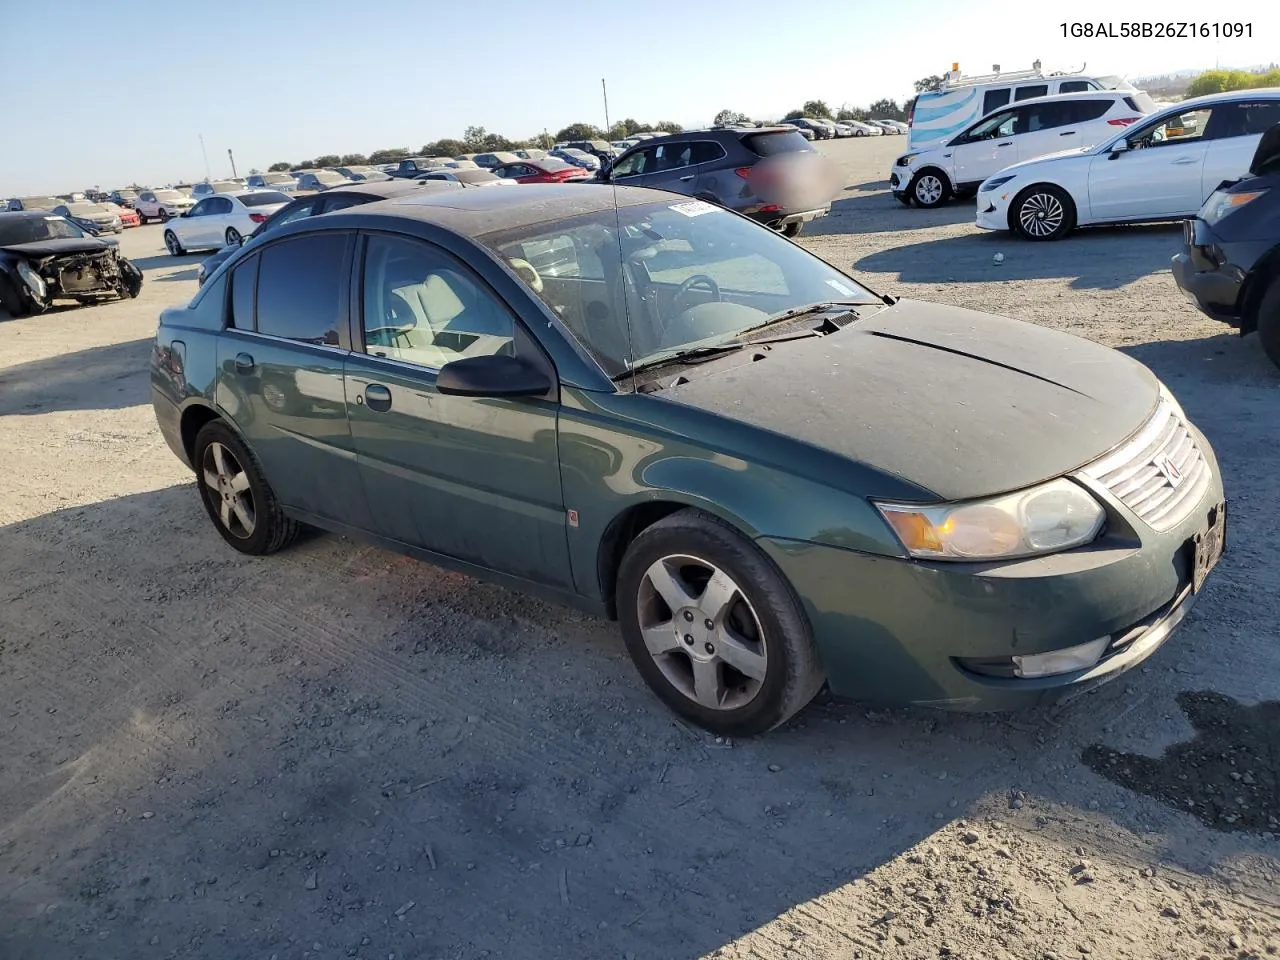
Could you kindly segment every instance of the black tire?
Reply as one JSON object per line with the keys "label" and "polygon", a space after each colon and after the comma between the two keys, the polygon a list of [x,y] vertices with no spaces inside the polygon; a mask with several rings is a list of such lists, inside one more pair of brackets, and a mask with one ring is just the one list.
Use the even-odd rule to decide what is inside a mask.
{"label": "black tire", "polygon": [[241,234],[233,226],[226,229],[225,240],[227,246],[238,246],[241,242]]}
{"label": "black tire", "polygon": [[794,238],[800,235],[804,227],[803,221],[794,221],[785,225],[781,231],[783,235],[789,238]]}
{"label": "black tire", "polygon": [[173,256],[178,257],[186,255],[187,251],[183,247],[181,243],[176,236],[171,230],[166,230],[163,238],[168,252]]}
{"label": "black tire", "polygon": [[0,276],[0,309],[4,310],[9,316],[16,319],[24,316],[29,312],[24,299],[21,294],[6,277]]}
{"label": "black tire", "polygon": [[925,168],[914,175],[909,185],[907,193],[918,206],[928,209],[935,208],[945,204],[950,199],[952,191],[950,183],[946,175],[936,168]]}
{"label": "black tire", "polygon": [[895,198],[903,205],[910,208],[912,201],[909,193],[900,193],[898,194],[894,194]]}
{"label": "black tire", "polygon": [[[646,528],[627,548],[617,576],[617,610],[629,654],[646,683],[675,713],[719,735],[748,736],[764,733],[785,722],[812,700],[824,683],[808,621],[792,588],[763,553],[732,527],[702,511],[685,508]],[[760,629],[755,641],[764,661],[763,676],[755,681],[735,672],[731,677],[723,662],[713,669],[726,687],[741,680],[754,686],[754,692],[739,706],[705,706],[675,685],[646,645],[641,611],[657,601],[672,625],[683,629],[684,620],[666,603],[657,599],[648,577],[651,568],[671,556],[694,558],[726,574],[737,588],[732,603],[724,608],[726,620],[744,614]],[[679,647],[661,655],[666,665],[683,662],[692,674],[693,661],[684,648]],[[684,641],[713,653],[712,643],[693,642],[686,633]],[[703,632],[702,640],[712,639],[717,635]],[[649,630],[665,631],[665,624]],[[731,692],[741,694],[745,686]]]}
{"label": "black tire", "polygon": [[148,222],[147,218],[142,212],[139,208],[135,208],[135,213],[137,214],[139,221],[139,226],[144,225]]}
{"label": "black tire", "polygon": [[[223,420],[212,420],[199,431],[193,446],[193,460],[199,493],[212,522],[227,543],[240,552],[251,555],[267,555],[278,551],[292,542],[300,532],[299,524],[284,513],[267,481],[258,459],[234,431]],[[234,520],[232,526],[239,526],[241,534],[230,528],[220,519],[225,492],[207,481],[206,460],[215,444],[221,446],[225,458],[229,453],[247,480],[247,491],[252,497],[253,528],[244,536],[244,525]]]}
{"label": "black tire", "polygon": [[1074,203],[1065,191],[1053,184],[1037,184],[1029,187],[1019,194],[1010,205],[1008,217],[1011,229],[1024,239],[1031,241],[1054,241],[1063,238],[1074,228],[1076,217]]}
{"label": "black tire", "polygon": [[1280,368],[1280,278],[1273,281],[1260,301],[1256,321],[1256,330],[1265,352],[1269,358],[1276,366]]}
{"label": "black tire", "polygon": [[160,208],[159,218],[162,223],[167,223],[173,216],[164,208]]}

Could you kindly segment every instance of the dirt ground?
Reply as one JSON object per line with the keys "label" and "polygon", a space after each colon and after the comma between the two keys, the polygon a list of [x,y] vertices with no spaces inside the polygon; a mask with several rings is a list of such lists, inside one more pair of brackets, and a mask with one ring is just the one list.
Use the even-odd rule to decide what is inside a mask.
{"label": "dirt ground", "polygon": [[1218,450],[1231,502],[1229,549],[1185,627],[1144,667],[1080,699],[1039,712],[986,718],[819,700],[786,727],[754,742],[720,742],[675,723],[635,675],[612,625],[333,536],[314,536],[272,559],[245,559],[226,547],[205,518],[190,477],[160,441],[147,400],[146,361],[158,310],[193,293],[195,259],[165,256],[157,225],[127,232],[121,244],[148,276],[139,300],[0,323],[0,958],[7,960],[401,958],[905,958],[1250,958],[1280,951],[1280,643],[1280,549],[1272,536],[1280,510],[1279,377],[1257,345],[1202,317],[1179,297],[1166,266],[1181,237],[1176,226],[1096,231],[1044,246],[976,232],[971,202],[930,212],[903,208],[885,191],[888,168],[902,137],[829,144],[850,184],[830,217],[805,233],[808,246],[879,290],[988,310],[1069,331],[1129,351],[1161,374]]}

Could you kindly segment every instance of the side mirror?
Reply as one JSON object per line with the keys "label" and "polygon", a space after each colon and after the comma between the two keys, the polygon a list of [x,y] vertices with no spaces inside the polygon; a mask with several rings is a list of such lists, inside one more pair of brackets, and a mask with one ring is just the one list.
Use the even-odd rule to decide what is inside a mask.
{"label": "side mirror", "polygon": [[524,358],[512,356],[496,355],[470,357],[446,363],[438,372],[436,387],[441,394],[471,397],[509,398],[542,396],[552,389],[553,384],[544,371]]}
{"label": "side mirror", "polygon": [[100,235],[100,231],[95,227],[87,223],[81,225],[81,229],[92,236],[97,237]]}
{"label": "side mirror", "polygon": [[188,218],[190,215],[190,211],[189,209],[180,213],[180,218]]}
{"label": "side mirror", "polygon": [[1127,139],[1122,138],[1112,146],[1110,154],[1110,159],[1116,159],[1121,153],[1129,151],[1130,148]]}

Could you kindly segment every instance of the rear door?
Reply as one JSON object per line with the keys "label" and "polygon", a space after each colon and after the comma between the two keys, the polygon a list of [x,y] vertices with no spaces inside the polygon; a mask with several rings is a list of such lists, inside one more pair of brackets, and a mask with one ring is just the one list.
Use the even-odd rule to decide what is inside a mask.
{"label": "rear door", "polygon": [[271,241],[232,269],[229,327],[219,341],[218,404],[227,410],[262,464],[280,503],[294,509],[357,527],[369,526],[347,419],[343,377],[349,348],[348,293],[354,233],[328,231]]}
{"label": "rear door", "polygon": [[360,333],[346,376],[347,412],[375,530],[385,537],[507,574],[563,587],[572,586],[557,442],[558,401],[539,398],[473,398],[440,394],[435,387],[439,369],[453,359],[539,351],[510,309],[474,271],[439,247],[406,237],[370,233],[364,240]]}
{"label": "rear door", "polygon": [[1260,99],[1225,103],[1215,109],[1205,134],[1208,144],[1201,182],[1202,199],[1207,197],[1222,181],[1238,179],[1248,171],[1262,134],[1280,121],[1280,99]]}
{"label": "rear door", "polygon": [[1076,117],[1085,115],[1077,110],[1075,101],[1048,101],[1018,107],[1018,118],[1015,124],[1015,137],[1020,162],[1081,145],[1079,126],[1076,122]]}

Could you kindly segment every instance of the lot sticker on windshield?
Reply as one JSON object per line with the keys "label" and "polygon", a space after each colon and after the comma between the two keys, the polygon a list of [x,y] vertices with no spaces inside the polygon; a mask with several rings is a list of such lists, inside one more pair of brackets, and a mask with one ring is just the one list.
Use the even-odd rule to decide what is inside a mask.
{"label": "lot sticker on windshield", "polygon": [[840,281],[835,279],[828,279],[825,282],[841,294],[847,296],[853,296],[856,291]]}
{"label": "lot sticker on windshield", "polygon": [[694,217],[717,210],[716,206],[705,201],[698,200],[694,200],[675,204],[670,206],[671,210],[682,214],[688,217]]}

